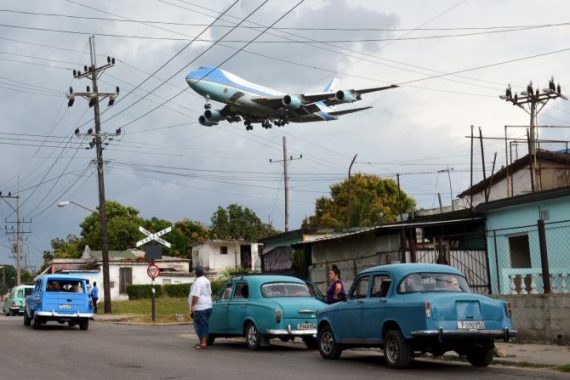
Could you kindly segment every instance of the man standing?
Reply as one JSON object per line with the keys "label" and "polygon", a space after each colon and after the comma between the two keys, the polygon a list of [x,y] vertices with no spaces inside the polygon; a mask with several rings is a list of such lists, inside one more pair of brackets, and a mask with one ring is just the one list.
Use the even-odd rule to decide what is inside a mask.
{"label": "man standing", "polygon": [[196,333],[199,338],[199,343],[194,346],[195,349],[202,350],[207,349],[208,337],[208,320],[211,314],[212,310],[211,285],[208,279],[204,275],[204,267],[198,264],[195,269],[196,278],[191,287],[188,301],[191,315]]}
{"label": "man standing", "polygon": [[95,281],[91,290],[91,297],[93,304],[94,313],[97,313],[97,302],[99,297],[98,296],[98,291],[97,284]]}

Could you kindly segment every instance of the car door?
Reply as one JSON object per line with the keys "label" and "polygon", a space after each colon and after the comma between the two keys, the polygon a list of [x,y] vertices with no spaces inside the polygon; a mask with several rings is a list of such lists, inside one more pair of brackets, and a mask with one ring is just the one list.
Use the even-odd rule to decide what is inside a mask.
{"label": "car door", "polygon": [[379,343],[381,339],[381,330],[388,301],[388,296],[390,288],[392,285],[392,279],[388,273],[377,273],[372,276],[372,281],[370,295],[363,299],[362,316],[362,334],[361,338],[368,343]]}
{"label": "car door", "polygon": [[334,327],[337,337],[341,343],[356,343],[360,341],[361,337],[362,311],[364,300],[368,296],[370,277],[369,275],[362,275],[355,280],[349,294],[348,300],[339,305],[337,319],[338,323]]}
{"label": "car door", "polygon": [[235,286],[232,298],[228,304],[228,332],[232,334],[242,334],[243,322],[249,302],[249,287],[246,281],[238,281]]}
{"label": "car door", "polygon": [[226,283],[223,288],[217,301],[213,303],[212,313],[209,319],[209,326],[211,333],[218,334],[227,332],[228,328],[227,324],[228,320],[228,307],[234,287],[234,283],[230,281],[231,282]]}
{"label": "car door", "polygon": [[40,303],[40,298],[42,293],[43,285],[43,281],[44,280],[40,279],[36,281],[33,293],[28,297],[27,301],[29,306],[28,309],[30,311],[35,311],[38,307]]}

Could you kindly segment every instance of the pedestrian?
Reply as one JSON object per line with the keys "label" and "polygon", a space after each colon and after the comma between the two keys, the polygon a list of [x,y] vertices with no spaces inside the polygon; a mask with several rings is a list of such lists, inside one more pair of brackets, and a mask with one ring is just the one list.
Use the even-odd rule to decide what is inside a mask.
{"label": "pedestrian", "polygon": [[92,288],[90,284],[90,280],[88,279],[86,279],[86,283],[85,288],[86,288],[86,292],[89,298],[91,295],[91,290]]}
{"label": "pedestrian", "polygon": [[327,304],[333,304],[345,300],[346,296],[343,282],[341,280],[340,275],[340,271],[337,266],[333,264],[329,273],[329,279],[330,283],[326,293],[326,298],[325,300]]}
{"label": "pedestrian", "polygon": [[97,286],[97,282],[94,282],[91,290],[91,294],[90,294],[93,304],[94,313],[96,314],[97,312],[97,303],[99,298],[98,293],[99,290]]}
{"label": "pedestrian", "polygon": [[211,286],[210,281],[204,276],[204,269],[202,265],[197,265],[195,269],[196,278],[191,287],[188,301],[191,315],[195,331],[199,339],[199,343],[194,346],[195,349],[204,350],[208,348],[208,320],[211,314],[212,310]]}

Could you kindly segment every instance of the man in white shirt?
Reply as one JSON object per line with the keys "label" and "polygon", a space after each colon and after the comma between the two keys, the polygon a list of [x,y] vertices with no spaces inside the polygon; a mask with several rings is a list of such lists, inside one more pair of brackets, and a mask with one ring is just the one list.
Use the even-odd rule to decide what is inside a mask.
{"label": "man in white shirt", "polygon": [[212,310],[211,285],[208,279],[204,275],[204,267],[198,264],[195,269],[196,279],[191,287],[188,301],[191,315],[196,333],[199,338],[199,343],[193,347],[200,350],[207,349],[208,333],[208,320],[211,314]]}

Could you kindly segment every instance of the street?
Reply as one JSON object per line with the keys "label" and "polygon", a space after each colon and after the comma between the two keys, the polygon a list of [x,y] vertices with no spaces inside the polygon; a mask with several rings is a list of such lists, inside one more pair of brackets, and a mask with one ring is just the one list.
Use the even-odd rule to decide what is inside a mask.
{"label": "street", "polygon": [[344,353],[339,361],[325,361],[317,351],[308,351],[303,344],[275,342],[272,346],[258,352],[248,351],[243,340],[231,339],[220,339],[206,351],[197,351],[192,348],[196,339],[191,325],[175,325],[156,327],[141,325],[123,325],[93,322],[87,332],[52,322],[39,331],[24,326],[21,317],[1,317],[0,322],[0,359],[2,378],[39,379],[183,379],[191,378],[210,379],[242,378],[272,380],[302,378],[310,375],[311,379],[394,379],[404,377],[413,379],[428,378],[453,379],[475,376],[480,379],[502,378],[563,379],[569,376],[554,371],[497,366],[481,369],[460,363],[438,362],[418,359],[409,370],[401,371],[388,369],[381,354],[373,350],[351,350]]}

